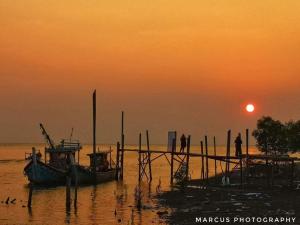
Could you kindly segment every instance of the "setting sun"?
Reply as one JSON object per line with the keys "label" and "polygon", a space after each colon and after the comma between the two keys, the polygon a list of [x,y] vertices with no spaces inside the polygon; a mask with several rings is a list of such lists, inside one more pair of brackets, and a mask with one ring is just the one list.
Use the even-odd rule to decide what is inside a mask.
{"label": "setting sun", "polygon": [[252,104],[247,104],[246,108],[247,112],[253,112],[255,109],[254,105]]}

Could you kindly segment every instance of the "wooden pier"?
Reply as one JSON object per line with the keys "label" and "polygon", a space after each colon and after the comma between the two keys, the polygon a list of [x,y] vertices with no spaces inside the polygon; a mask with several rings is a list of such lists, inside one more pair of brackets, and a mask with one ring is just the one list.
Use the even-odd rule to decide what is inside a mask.
{"label": "wooden pier", "polygon": [[[179,171],[184,167],[184,171],[185,175],[183,180],[189,180],[190,160],[191,157],[199,157],[201,160],[200,173],[200,177],[207,185],[209,182],[209,160],[214,161],[214,176],[216,177],[221,175],[223,179],[222,181],[223,185],[228,185],[232,170],[230,170],[232,164],[234,170],[239,172],[239,184],[242,186],[249,183],[249,179],[254,179],[258,177],[254,173],[253,167],[264,166],[265,170],[265,176],[268,186],[272,186],[274,182],[274,167],[281,163],[288,164],[289,174],[286,178],[289,185],[293,187],[294,181],[294,174],[295,162],[300,162],[300,158],[294,157],[257,154],[249,154],[249,130],[246,128],[246,142],[245,151],[246,153],[239,156],[231,156],[231,130],[228,130],[227,135],[226,155],[217,155],[218,152],[216,142],[216,137],[213,137],[213,154],[208,154],[208,137],[204,135],[204,142],[200,141],[199,153],[190,151],[191,136],[187,136],[187,142],[186,151],[177,151],[176,136],[172,141],[172,147],[169,151],[150,149],[149,132],[147,129],[146,134],[146,149],[142,149],[142,133],[139,134],[139,141],[138,148],[125,148],[124,119],[124,112],[122,112],[121,129],[121,143],[117,143],[116,165],[117,171],[116,176],[116,180],[123,179],[124,175],[124,161],[126,152],[136,152],[138,155],[138,180],[139,182],[146,178],[147,182],[152,182],[152,163],[161,157],[166,159],[166,163],[170,166],[170,184],[173,184],[175,178]],[[222,174],[218,173],[217,168],[217,162],[225,163],[225,171],[222,171]]]}

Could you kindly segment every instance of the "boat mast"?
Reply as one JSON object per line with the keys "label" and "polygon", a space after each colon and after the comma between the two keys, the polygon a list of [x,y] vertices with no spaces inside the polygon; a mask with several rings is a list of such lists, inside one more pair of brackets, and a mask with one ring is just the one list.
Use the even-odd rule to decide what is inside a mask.
{"label": "boat mast", "polygon": [[96,164],[95,166],[96,158],[96,90],[94,90],[93,95],[93,166],[92,170],[93,168],[93,172],[96,176]]}
{"label": "boat mast", "polygon": [[50,147],[51,149],[55,149],[55,145],[53,141],[52,141],[50,137],[46,131],[42,123],[40,123],[40,129],[42,130],[42,134],[44,137],[46,141]]}

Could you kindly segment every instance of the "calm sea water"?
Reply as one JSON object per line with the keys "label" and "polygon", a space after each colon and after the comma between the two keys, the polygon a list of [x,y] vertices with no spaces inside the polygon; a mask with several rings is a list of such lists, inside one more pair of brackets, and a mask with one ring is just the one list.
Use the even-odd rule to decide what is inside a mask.
{"label": "calm sea water", "polygon": [[[0,224],[106,224],[164,224],[157,215],[157,210],[161,210],[154,197],[157,192],[157,186],[161,182],[161,191],[169,190],[169,180],[170,168],[164,156],[152,162],[153,181],[149,186],[146,181],[141,184],[143,210],[139,211],[135,206],[136,204],[135,195],[138,182],[138,157],[137,153],[131,152],[126,152],[124,165],[125,167],[124,180],[111,182],[94,186],[87,186],[78,188],[78,206],[76,211],[72,206],[71,211],[66,211],[65,202],[65,187],[41,188],[33,191],[32,207],[30,211],[26,206],[28,197],[28,183],[27,179],[23,174],[23,169],[26,164],[24,158],[25,152],[30,152],[32,146],[36,146],[43,154],[44,150],[44,145],[22,144],[11,144],[7,145],[0,145]],[[200,172],[201,158],[191,158],[190,171],[192,178],[200,178]],[[85,145],[80,154],[80,163],[88,166],[88,158],[86,154],[91,152],[91,146]],[[15,204],[4,204],[8,196],[12,199],[16,198]],[[166,150],[165,146],[157,146],[151,146],[151,149],[160,150]],[[221,154],[225,154],[225,147],[217,147],[217,151]],[[210,167],[210,175],[213,175],[214,162],[212,160],[209,165]],[[191,152],[200,152],[198,145],[191,148]],[[257,153],[256,149],[252,146],[249,153]],[[104,146],[100,146],[100,149],[109,149],[108,145]],[[218,171],[221,171],[223,166],[218,163]],[[136,148],[136,146],[126,146],[126,148]],[[210,146],[209,153],[214,150]],[[115,160],[115,154],[111,157]],[[115,146],[111,147],[115,150]]]}

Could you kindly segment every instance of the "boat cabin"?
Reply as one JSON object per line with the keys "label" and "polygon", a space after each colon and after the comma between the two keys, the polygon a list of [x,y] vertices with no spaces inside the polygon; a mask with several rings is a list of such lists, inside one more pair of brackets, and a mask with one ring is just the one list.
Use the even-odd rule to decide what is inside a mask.
{"label": "boat cabin", "polygon": [[[103,172],[107,171],[111,169],[111,151],[100,151],[102,152],[90,153],[92,154],[87,154],[90,158],[90,166],[92,169],[95,165],[96,171],[97,172]],[[109,155],[109,160],[108,157],[108,153]]]}
{"label": "boat cabin", "polygon": [[[79,163],[79,153],[82,147],[80,143],[78,141],[74,142],[67,141],[63,139],[60,143],[59,145],[55,146],[55,148],[46,148],[45,150],[45,154],[49,154],[49,165],[59,169],[66,169],[71,162],[70,154],[74,160],[74,163]],[[78,153],[77,162],[76,159],[76,151]]]}

